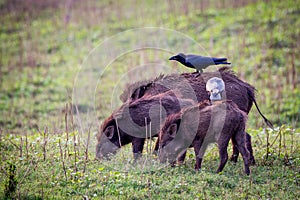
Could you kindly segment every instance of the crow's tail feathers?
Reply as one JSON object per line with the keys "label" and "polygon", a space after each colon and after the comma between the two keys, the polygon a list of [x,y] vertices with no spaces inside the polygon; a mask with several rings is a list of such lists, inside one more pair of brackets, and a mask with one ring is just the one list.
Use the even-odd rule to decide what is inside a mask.
{"label": "crow's tail feathers", "polygon": [[227,60],[227,58],[212,58],[214,62],[226,62]]}
{"label": "crow's tail feathers", "polygon": [[222,64],[229,65],[232,63],[224,62],[215,62],[216,65]]}

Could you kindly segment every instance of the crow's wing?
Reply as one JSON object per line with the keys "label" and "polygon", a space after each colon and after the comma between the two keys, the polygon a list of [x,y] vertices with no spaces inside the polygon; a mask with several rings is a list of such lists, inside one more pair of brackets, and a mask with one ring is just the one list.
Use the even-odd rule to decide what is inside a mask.
{"label": "crow's wing", "polygon": [[199,56],[195,55],[188,55],[186,58],[186,62],[190,63],[191,64],[196,68],[201,69],[205,68],[210,65],[215,65],[215,63],[212,58],[208,57]]}

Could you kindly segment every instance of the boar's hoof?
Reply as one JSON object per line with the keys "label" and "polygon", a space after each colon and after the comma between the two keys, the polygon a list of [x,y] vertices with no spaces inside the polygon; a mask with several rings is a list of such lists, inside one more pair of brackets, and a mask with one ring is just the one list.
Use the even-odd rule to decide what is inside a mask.
{"label": "boar's hoof", "polygon": [[175,167],[176,161],[174,161],[170,163],[171,167]]}
{"label": "boar's hoof", "polygon": [[250,165],[253,166],[257,163],[256,162],[253,156],[252,158],[251,156],[250,161]]}
{"label": "boar's hoof", "polygon": [[238,155],[237,154],[233,154],[230,159],[230,161],[231,161],[235,164],[236,164],[238,159]]}
{"label": "boar's hoof", "polygon": [[142,156],[142,153],[134,153],[134,161],[135,161],[139,160]]}
{"label": "boar's hoof", "polygon": [[179,160],[176,162],[180,165],[183,165],[184,163],[184,161],[183,160]]}
{"label": "boar's hoof", "polygon": [[197,172],[201,170],[201,167],[200,166],[196,164],[194,170],[195,168],[196,173]]}
{"label": "boar's hoof", "polygon": [[201,170],[201,168],[196,168],[195,166],[195,170],[194,168],[195,172],[200,172]]}
{"label": "boar's hoof", "polygon": [[248,175],[249,177],[250,173],[250,169],[246,169],[245,171],[246,175]]}

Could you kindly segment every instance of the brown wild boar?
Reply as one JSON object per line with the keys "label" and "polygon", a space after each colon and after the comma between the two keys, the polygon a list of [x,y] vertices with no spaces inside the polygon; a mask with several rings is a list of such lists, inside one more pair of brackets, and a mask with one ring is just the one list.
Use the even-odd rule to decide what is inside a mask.
{"label": "brown wild boar", "polygon": [[[197,102],[201,102],[205,100],[209,100],[209,96],[206,90],[206,81],[213,77],[219,77],[224,81],[225,85],[225,92],[222,93],[222,99],[226,99],[231,100],[243,111],[248,114],[254,102],[255,105],[258,111],[268,126],[272,128],[272,123],[261,113],[257,105],[255,98],[255,88],[251,85],[241,80],[227,67],[221,67],[218,71],[214,72],[207,72],[200,74],[196,72],[192,73],[175,74],[167,75],[162,75],[153,80],[146,80],[137,82],[127,86],[123,93],[121,94],[120,99],[124,102],[133,102],[140,98],[144,96],[150,96],[165,92],[171,90],[175,89],[181,92],[182,96],[192,99]],[[238,155],[239,153],[237,148],[233,144],[233,154],[231,158],[232,161],[237,162]],[[251,156],[251,163],[255,165],[255,162],[251,145],[248,145]],[[247,144],[251,144],[251,136],[247,133]]]}
{"label": "brown wild boar", "polygon": [[226,101],[218,101],[212,104],[206,101],[184,109],[180,112],[169,115],[166,120],[159,133],[161,150],[159,155],[162,162],[168,161],[173,162],[180,153],[184,151],[189,147],[194,147],[196,160],[195,169],[197,170],[201,168],[202,159],[208,144],[216,142],[218,145],[220,160],[220,164],[216,172],[221,172],[223,169],[228,159],[227,147],[230,139],[232,138],[232,140],[242,155],[244,162],[245,174],[250,175],[249,162],[250,156],[248,151],[246,148],[246,137],[245,128],[247,116],[245,112],[241,111],[233,101],[228,100]]}
{"label": "brown wild boar", "polygon": [[205,100],[209,100],[209,96],[206,90],[206,83],[210,78],[215,77],[219,77],[224,81],[225,85],[225,91],[222,95],[227,99],[234,101],[238,106],[242,110],[247,113],[249,112],[255,99],[255,88],[249,84],[239,79],[230,69],[226,67],[221,67],[218,71],[214,72],[207,72],[200,74],[196,72],[192,73],[175,74],[167,75],[161,75],[153,80],[152,79],[148,80],[140,81],[127,86],[123,93],[119,96],[123,103],[124,102],[128,101],[132,102],[144,96],[151,96],[171,90],[175,89],[179,91],[186,98],[191,98],[197,102],[201,102]]}
{"label": "brown wild boar", "polygon": [[135,159],[141,155],[145,139],[152,137],[157,136],[160,128],[160,126],[168,115],[178,112],[184,107],[191,106],[194,102],[189,99],[186,100],[178,99],[173,91],[168,92],[149,97],[145,96],[132,103],[126,102],[107,119],[103,123],[100,129],[100,132],[97,137],[98,142],[96,148],[96,157],[100,159],[116,152],[117,149],[126,144],[132,143],[132,149]]}

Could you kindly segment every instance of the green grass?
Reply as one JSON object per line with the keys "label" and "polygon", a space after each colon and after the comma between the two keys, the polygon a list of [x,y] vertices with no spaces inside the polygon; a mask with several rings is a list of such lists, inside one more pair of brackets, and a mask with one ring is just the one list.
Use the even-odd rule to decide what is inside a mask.
{"label": "green grass", "polygon": [[[12,162],[16,168],[15,177],[17,181],[16,191],[10,196],[25,199],[81,199],[86,195],[90,200],[99,198],[112,199],[118,198],[123,199],[159,198],[178,199],[287,199],[296,199],[300,198],[299,187],[300,176],[299,141],[295,139],[300,135],[299,131],[293,130],[288,127],[282,127],[270,133],[270,141],[275,141],[269,151],[268,158],[266,158],[266,141],[257,138],[265,138],[266,130],[248,130],[251,135],[255,136],[253,142],[254,151],[257,164],[251,167],[251,176],[246,176],[243,171],[243,165],[241,158],[235,166],[229,161],[221,174],[215,174],[219,161],[217,148],[213,146],[207,151],[201,171],[195,172],[193,167],[195,162],[192,150],[188,152],[185,164],[173,167],[157,163],[156,158],[144,152],[143,159],[137,163],[133,163],[130,145],[126,146],[110,161],[99,161],[94,159],[94,141],[91,142],[87,160],[84,151],[86,142],[75,133],[76,139],[74,144],[74,134],[70,133],[67,145],[66,133],[60,134],[46,133],[45,138],[43,133],[37,133],[33,135],[28,135],[27,140],[25,136],[17,137],[5,133],[1,135],[0,147],[1,153],[1,171],[2,175],[0,179],[0,198],[4,198],[4,189],[8,182],[8,176],[9,172],[7,163]],[[22,155],[20,155],[20,144],[22,144]],[[277,136],[281,132],[281,141]],[[59,147],[61,145],[62,155]],[[148,158],[149,162],[145,164]]]}
{"label": "green grass", "polygon": [[[0,48],[0,158],[0,199],[4,199],[9,183],[9,174],[14,174],[17,181],[16,191],[11,193],[12,197],[23,199],[81,199],[86,195],[90,199],[104,198],[109,199],[139,199],[143,198],[200,199],[299,199],[299,118],[300,114],[299,65],[300,1],[296,0],[249,3],[242,6],[231,0],[213,1],[209,4],[197,1],[185,2],[169,1],[157,3],[156,1],[122,3],[110,1],[93,2],[79,1],[71,5],[70,20],[67,24],[65,18],[68,12],[64,3],[59,1],[47,1],[39,3],[11,5],[9,0],[0,1]],[[96,102],[83,101],[77,108],[85,114],[89,108],[96,106],[96,117],[100,123],[111,114],[112,109],[121,105],[118,96],[127,84],[137,80],[154,77],[161,73],[182,72],[190,70],[177,64],[166,62],[171,53],[163,50],[155,51],[151,49],[132,51],[132,47],[138,40],[130,35],[135,32],[122,32],[134,28],[160,27],[170,31],[174,30],[189,37],[199,43],[205,50],[184,44],[175,35],[168,33],[166,43],[177,53],[184,50],[188,53],[209,54],[215,56],[227,56],[232,63],[233,69],[240,78],[255,86],[257,90],[257,101],[263,113],[279,128],[275,131],[267,133],[262,119],[254,107],[250,113],[248,122],[249,132],[253,139],[254,152],[257,162],[256,166],[251,167],[252,176],[244,176],[241,159],[236,166],[228,162],[222,174],[214,174],[219,162],[216,147],[207,153],[201,172],[195,173],[193,169],[194,157],[190,150],[185,164],[174,168],[162,166],[145,151],[144,158],[152,158],[145,163],[133,164],[130,144],[126,147],[111,161],[101,162],[94,160],[96,140],[93,133],[98,126],[91,127],[91,135],[87,160],[84,151],[87,134],[69,130],[69,139],[67,139],[65,117],[69,110],[65,106],[71,102],[72,92],[75,78],[81,67],[87,65],[85,61],[91,51],[108,38],[120,35],[117,45],[95,51],[96,58],[90,72],[101,81],[97,88],[95,95]],[[105,71],[105,57],[97,56],[99,52],[117,54],[119,45],[130,51],[114,60]],[[167,68],[161,69],[157,66],[135,71],[135,67],[147,63],[167,64]],[[84,72],[78,81],[87,85],[92,84]],[[16,167],[15,173],[7,169],[10,162]],[[46,133],[47,143],[44,150],[44,126],[48,129]],[[69,129],[76,130],[68,114]],[[141,41],[160,37],[153,35],[148,38],[140,38]],[[267,155],[267,140],[268,136],[270,144]],[[74,135],[77,142],[74,151]],[[62,151],[62,157],[59,146],[60,140]]]}

